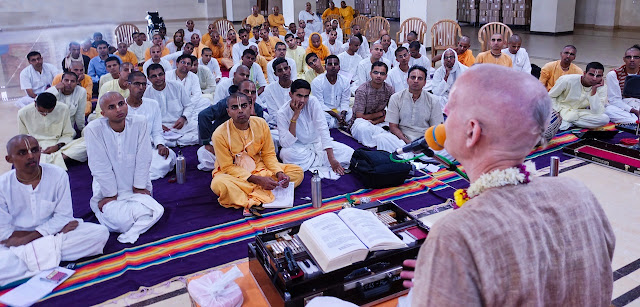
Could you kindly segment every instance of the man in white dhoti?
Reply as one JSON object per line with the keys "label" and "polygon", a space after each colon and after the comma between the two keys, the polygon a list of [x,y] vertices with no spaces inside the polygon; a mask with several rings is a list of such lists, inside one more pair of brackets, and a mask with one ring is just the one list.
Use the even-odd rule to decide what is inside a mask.
{"label": "man in white dhoti", "polygon": [[245,80],[249,80],[250,71],[247,66],[241,65],[235,70],[233,74],[230,74],[231,78],[223,78],[218,84],[215,91],[214,98],[214,104],[229,96],[229,88],[233,85],[239,86],[240,83]]}
{"label": "man in white dhoti", "polygon": [[[355,90],[361,85],[367,82],[371,81],[371,77],[370,73],[372,68],[372,64],[379,61],[386,63],[387,67],[391,67],[391,62],[386,59],[382,57],[384,52],[381,43],[376,43],[372,45],[372,46],[370,55],[362,60],[357,67],[355,79],[352,85],[353,92],[355,95]],[[386,78],[386,71],[385,73],[385,80]]]}
{"label": "man in white dhoti", "polygon": [[201,56],[198,60],[199,64],[205,66],[211,70],[211,71],[214,75],[217,84],[222,77],[221,71],[217,60],[213,59],[213,53],[211,49],[207,47],[203,48],[201,52]]}
{"label": "man in white dhoti", "polygon": [[297,79],[297,64],[293,59],[286,56],[287,48],[285,43],[279,42],[275,44],[275,56],[272,60],[267,63],[267,68],[268,80],[269,84],[278,82],[278,78],[274,71],[274,66],[273,64],[277,58],[284,58],[288,62],[288,66],[291,68],[290,77],[292,81]]}
{"label": "man in white dhoti", "polygon": [[280,155],[283,162],[298,165],[304,170],[329,168],[339,175],[344,175],[344,167],[349,165],[354,150],[346,145],[334,141],[330,136],[322,106],[315,97],[310,97],[311,87],[309,83],[304,80],[298,79],[292,83],[289,103],[282,106],[277,115],[277,121],[281,148]]}
{"label": "man in white dhoti", "polygon": [[165,75],[164,68],[158,64],[151,64],[146,71],[152,86],[146,89],[144,97],[153,99],[157,101],[160,107],[162,118],[162,126],[166,143],[170,147],[177,145],[184,146],[197,144],[198,140],[197,133],[197,121],[192,119],[194,118],[193,105],[188,93],[182,85],[174,81],[165,81]]}
{"label": "man in white dhoti", "polygon": [[249,49],[254,44],[257,48],[257,44],[249,42],[249,32],[245,29],[240,29],[238,32],[238,36],[240,41],[234,44],[232,48],[232,57],[234,65],[240,63],[244,50]]}
{"label": "man in white dhoti", "polygon": [[198,60],[194,55],[181,55],[177,60],[177,69],[166,72],[166,81],[174,81],[180,83],[188,93],[193,105],[193,118],[189,118],[189,120],[197,121],[197,115],[198,113],[212,104],[213,100],[202,97],[202,92],[200,88],[200,82],[197,75],[190,71],[194,62]]}
{"label": "man in white dhoti", "polygon": [[61,261],[74,261],[81,258],[101,254],[109,236],[108,230],[104,226],[91,223],[85,223],[80,219],[74,219],[68,175],[59,167],[48,164],[40,164],[41,147],[34,137],[26,135],[17,135],[8,141],[6,161],[13,165],[13,169],[0,176],[0,230],[0,286],[35,275],[41,271],[57,267]]}
{"label": "man in white dhoti", "polygon": [[353,36],[349,40],[347,48],[343,47],[344,51],[338,55],[341,67],[341,74],[349,80],[352,80],[356,73],[358,65],[362,59],[362,58],[357,52],[361,44],[360,38]]}
{"label": "man in white dhoti", "polygon": [[443,61],[443,65],[436,70],[432,81],[432,94],[437,97],[443,111],[446,104],[447,104],[450,91],[455,82],[468,68],[459,62],[457,52],[451,48],[447,48],[442,57]]}
{"label": "man in white dhoti", "polygon": [[241,62],[235,65],[230,69],[229,74],[230,76],[234,74],[237,68],[242,65],[246,66],[250,69],[249,80],[253,81],[258,89],[258,94],[261,94],[267,84],[263,71],[259,64],[255,63],[257,54],[252,48],[244,50],[242,55]]}
{"label": "man in white dhoti", "polygon": [[[261,99],[266,106],[267,112],[270,115],[265,118],[270,127],[273,128],[277,127],[276,115],[282,106],[286,104],[289,99],[290,87],[293,81],[291,79],[291,68],[289,65],[287,60],[283,58],[276,58],[272,65],[276,75],[279,80],[268,85],[265,90],[260,96]],[[284,79],[280,78],[284,76]]]}
{"label": "man in white dhoti", "polygon": [[162,47],[155,45],[154,45],[149,48],[150,52],[151,58],[144,63],[142,68],[142,72],[146,74],[148,70],[148,67],[153,64],[159,64],[163,67],[165,71],[168,71],[172,69],[172,66],[170,62],[164,59],[162,59]]}
{"label": "man in white dhoti", "polygon": [[377,147],[377,149],[392,152],[399,147],[406,144],[384,128],[390,126],[386,119],[386,109],[389,101],[394,92],[393,87],[385,82],[387,76],[388,68],[387,64],[379,61],[372,64],[370,75],[370,81],[364,83],[356,90],[356,94],[353,109],[354,118],[351,122],[350,129],[352,136],[362,144],[369,147]]}
{"label": "man in white dhoti", "polygon": [[298,20],[303,20],[306,24],[307,32],[311,33],[316,32],[321,33],[323,25],[321,18],[317,13],[313,12],[312,7],[310,2],[307,2],[305,6],[305,10],[300,12],[298,16]]}
{"label": "man in white dhoti", "polygon": [[[198,170],[209,171],[214,170],[216,158],[215,153],[211,139],[213,132],[222,124],[227,121],[230,117],[227,111],[227,101],[229,95],[217,103],[201,111],[198,116],[198,129],[201,147],[197,150],[198,162]],[[245,79],[238,84],[238,91],[243,94],[246,95],[253,111],[250,115],[265,118],[265,114],[262,106],[257,103],[257,98],[255,83]]]}
{"label": "man in white dhoti", "polygon": [[408,88],[408,84],[407,82],[408,76],[410,55],[407,49],[401,46],[402,47],[397,48],[395,52],[396,61],[399,63],[397,66],[390,70],[386,82],[393,86],[396,93]]}
{"label": "man in white dhoti", "polygon": [[513,64],[512,68],[517,71],[521,71],[530,74],[532,69],[528,53],[527,53],[526,49],[521,47],[522,43],[522,40],[520,36],[514,33],[508,40],[508,48],[502,49],[502,53],[510,56]]}
{"label": "man in white dhoti", "polygon": [[151,165],[149,171],[151,180],[155,180],[163,177],[175,167],[176,155],[174,151],[166,147],[162,127],[162,118],[160,108],[157,101],[143,96],[147,87],[147,78],[142,72],[134,72],[128,76],[130,92],[130,96],[125,99],[128,105],[128,116],[138,115],[147,119],[147,130],[149,130],[151,145],[153,149]]}
{"label": "man in white dhoti", "polygon": [[48,63],[43,63],[42,55],[37,51],[32,51],[27,54],[27,59],[30,65],[24,68],[20,73],[20,88],[25,91],[27,95],[15,101],[15,105],[20,108],[29,104],[32,104],[37,95],[44,92],[51,84],[55,76],[58,72],[57,68],[53,65]]}
{"label": "man in white dhoti", "polygon": [[62,81],[54,86],[50,87],[46,92],[53,94],[56,98],[58,103],[64,103],[69,109],[71,123],[76,125],[77,129],[81,131],[85,125],[86,91],[86,89],[77,84],[77,75],[70,71],[62,73]]}
{"label": "man in white dhoti", "polygon": [[56,103],[56,97],[50,93],[46,92],[39,95],[34,103],[26,106],[18,111],[18,127],[19,133],[33,136],[43,148],[41,158],[42,162],[47,163],[54,164],[66,170],[65,160],[70,159],[82,162],[87,161],[86,148],[83,137],[74,140],[75,131],[71,125],[68,105]]}
{"label": "man in white dhoti", "polygon": [[603,126],[609,123],[609,117],[605,113],[605,109],[607,90],[603,78],[604,66],[598,62],[592,62],[587,65],[583,75],[579,75],[573,74],[561,76],[556,82],[554,86],[549,92],[554,110],[559,113],[563,120],[559,130],[565,130],[575,126],[582,128],[595,128]]}
{"label": "man in white dhoti", "polygon": [[146,117],[134,116],[127,117],[128,111],[128,106],[121,94],[114,92],[109,92],[99,100],[103,117],[93,121],[85,128],[85,133],[88,151],[89,165],[93,178],[92,190],[93,195],[90,201],[91,208],[100,222],[112,232],[119,232],[118,241],[122,243],[135,243],[140,235],[152,227],[161,217],[164,211],[164,207],[151,197],[152,187],[149,171],[152,158],[152,148],[149,143],[150,137]]}
{"label": "man in white dhoti", "polygon": [[336,55],[329,55],[325,60],[326,73],[318,76],[311,82],[312,95],[319,101],[322,108],[326,113],[325,117],[329,128],[346,127],[352,116],[350,105],[351,90],[350,89],[350,80],[339,74],[341,69],[340,60]]}
{"label": "man in white dhoti", "polygon": [[640,116],[640,99],[629,97],[624,97],[622,94],[624,88],[627,75],[637,75],[640,71],[640,45],[635,45],[626,50],[623,59],[624,65],[609,72],[606,77],[607,93],[608,103],[605,109],[605,113],[609,116],[611,121],[615,123],[633,123],[637,121]]}

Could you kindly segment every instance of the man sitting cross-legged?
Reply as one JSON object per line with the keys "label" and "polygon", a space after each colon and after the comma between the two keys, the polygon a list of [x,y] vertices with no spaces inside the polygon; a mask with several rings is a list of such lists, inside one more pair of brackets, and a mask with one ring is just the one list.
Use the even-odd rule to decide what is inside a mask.
{"label": "man sitting cross-legged", "polygon": [[49,163],[54,164],[66,170],[65,160],[71,159],[76,161],[83,162],[87,160],[86,149],[84,138],[73,140],[75,132],[71,124],[69,109],[64,103],[57,104],[56,96],[50,93],[46,92],[41,94],[36,98],[35,102],[23,108],[18,111],[18,129],[20,134],[28,134],[34,137],[43,148],[41,157],[44,163]]}
{"label": "man sitting cross-legged", "polygon": [[77,75],[71,71],[67,71],[62,74],[61,82],[49,88],[46,92],[50,93],[56,96],[57,102],[67,105],[69,109],[71,123],[76,125],[77,129],[81,131],[85,125],[86,92],[86,91],[83,87],[78,85],[77,79],[78,79]]}
{"label": "man sitting cross-legged", "polygon": [[32,103],[36,97],[38,95],[44,92],[47,88],[51,86],[53,80],[58,71],[54,65],[47,63],[43,63],[42,55],[37,51],[32,51],[27,54],[27,59],[30,65],[24,68],[20,73],[20,88],[25,91],[27,95],[17,100],[14,104],[18,107],[23,107]]}
{"label": "man sitting cross-legged", "polygon": [[349,165],[354,150],[346,145],[333,141],[330,135],[322,104],[314,97],[310,97],[311,87],[308,82],[298,79],[292,83],[289,102],[283,105],[277,113],[277,124],[280,144],[282,148],[279,154],[283,162],[295,164],[301,166],[303,170],[326,168],[330,167],[334,172],[340,175],[344,174],[344,165]]}
{"label": "man sitting cross-legged", "polygon": [[271,191],[279,185],[286,188],[292,181],[296,187],[302,182],[304,175],[302,170],[299,166],[288,164],[282,164],[278,162],[268,125],[263,119],[250,115],[254,112],[246,95],[236,92],[227,99],[227,111],[231,119],[218,127],[213,134],[212,143],[217,157],[211,185],[212,191],[219,196],[218,201],[224,207],[244,208],[243,214],[260,216],[255,207],[271,202],[275,199]]}
{"label": "man sitting cross-legged", "polygon": [[504,66],[508,67],[512,67],[513,65],[511,57],[502,51],[503,47],[503,37],[500,33],[496,33],[491,36],[490,49],[486,51],[479,54],[476,59],[476,64],[480,64],[484,63],[495,64]]}
{"label": "man sitting cross-legged", "polygon": [[157,101],[160,107],[162,118],[162,129],[166,132],[170,131],[180,135],[176,140],[171,136],[168,140],[165,134],[166,143],[171,147],[176,145],[184,146],[197,144],[198,140],[197,133],[197,123],[194,119],[194,107],[189,95],[183,86],[179,83],[175,81],[165,81],[165,72],[163,67],[159,64],[151,64],[147,70],[147,75],[152,86],[147,88],[145,92],[144,97],[153,99]]}
{"label": "man sitting cross-legged", "polygon": [[448,101],[450,91],[455,82],[468,68],[468,67],[459,62],[457,52],[451,48],[447,48],[443,54],[443,64],[436,70],[432,80],[432,89],[433,95],[439,98],[438,100],[443,110]]}
{"label": "man sitting cross-legged", "polygon": [[571,45],[566,45],[561,52],[561,59],[556,61],[550,62],[544,65],[541,70],[539,79],[543,85],[547,88],[548,92],[554,86],[556,82],[561,76],[569,74],[575,74],[582,75],[583,73],[582,69],[572,63],[576,58],[577,50],[575,46]]}
{"label": "man sitting cross-legged", "polygon": [[275,44],[275,57],[267,63],[268,83],[277,83],[279,79],[277,75],[273,72],[275,71],[273,64],[277,58],[284,58],[288,63],[288,65],[291,69],[291,74],[290,78],[292,81],[297,79],[297,64],[293,59],[286,56],[287,49],[285,43],[279,42]]}
{"label": "man sitting cross-legged", "polygon": [[557,81],[549,93],[553,103],[553,109],[559,113],[563,120],[559,130],[564,130],[568,129],[572,126],[576,126],[582,128],[595,128],[603,126],[609,122],[609,118],[605,112],[605,107],[607,96],[607,90],[604,84],[603,76],[604,66],[597,62],[592,62],[587,65],[584,75],[571,74],[561,76]]}
{"label": "man sitting cross-legged", "polygon": [[93,195],[90,201],[91,208],[100,222],[113,232],[119,232],[118,241],[122,243],[135,243],[140,235],[153,226],[162,216],[164,209],[156,200],[151,197],[152,186],[149,173],[152,156],[152,149],[149,143],[150,137],[146,117],[132,116],[127,117],[128,106],[121,94],[114,92],[107,92],[99,101],[104,117],[92,121],[85,130],[89,161],[89,165],[93,178],[92,190]]}
{"label": "man sitting cross-legged", "polygon": [[354,119],[351,123],[351,133],[354,138],[364,145],[370,147],[377,147],[378,150],[383,150],[391,152],[397,148],[404,145],[404,143],[387,130],[383,129],[389,125],[386,121],[386,109],[390,98],[394,92],[393,87],[385,82],[388,70],[387,64],[378,61],[373,63],[371,68],[370,75],[371,80],[363,84],[357,89],[353,109]]}
{"label": "man sitting cross-legged", "polygon": [[640,99],[631,97],[627,97],[622,95],[628,75],[636,75],[640,73],[640,45],[634,45],[626,50],[623,59],[624,65],[609,72],[606,77],[607,93],[608,103],[606,107],[606,113],[614,123],[633,123],[637,121],[640,116]]}
{"label": "man sitting cross-legged", "polygon": [[326,112],[325,116],[329,128],[334,128],[346,126],[351,119],[352,113],[349,107],[351,90],[350,80],[340,74],[341,68],[341,63],[339,57],[334,55],[329,55],[325,60],[326,73],[318,76],[311,82],[312,90],[312,94],[320,103],[324,111]]}
{"label": "man sitting cross-legged", "polygon": [[83,223],[81,219],[74,219],[68,175],[59,167],[48,164],[40,164],[41,148],[37,140],[30,135],[18,135],[8,140],[6,161],[13,165],[13,169],[0,176],[0,286],[37,274],[41,271],[57,267],[61,261],[74,261],[81,258],[101,254],[109,236],[108,230],[104,226],[91,223]]}

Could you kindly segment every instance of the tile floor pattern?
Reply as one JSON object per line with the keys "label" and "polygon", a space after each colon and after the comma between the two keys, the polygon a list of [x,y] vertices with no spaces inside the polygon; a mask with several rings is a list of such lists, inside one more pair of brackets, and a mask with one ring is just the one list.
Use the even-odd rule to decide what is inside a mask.
{"label": "tile floor pattern", "polygon": [[[24,56],[31,50],[38,50],[43,54],[45,61],[59,67],[62,59],[66,54],[69,40],[80,41],[87,38],[97,31],[102,32],[106,40],[112,43],[114,39],[113,30],[117,24],[98,24],[90,26],[59,28],[24,31],[0,32],[0,100],[0,128],[0,156],[4,157],[6,153],[5,144],[11,136],[17,134],[17,109],[10,100],[20,97],[24,93],[19,86],[19,72],[28,64]],[[623,181],[613,181],[615,171],[594,165],[580,168],[566,174],[586,182],[602,202],[616,232],[617,238],[617,247],[613,265],[616,270],[640,258],[640,250],[635,242],[640,231],[637,222],[640,218],[639,202],[624,202],[623,199],[640,199],[640,181],[637,177],[630,175]],[[576,64],[583,67],[589,62],[598,61],[604,64],[607,70],[620,66],[624,52],[628,47],[640,42],[640,31],[577,29],[570,35],[552,36],[532,34],[523,29],[513,29],[514,33],[520,34],[523,39],[523,46],[528,50],[532,63],[542,66],[544,63],[558,59],[561,48],[569,44],[575,45],[578,50]],[[640,269],[617,280],[614,289],[614,298],[634,289],[640,292]],[[463,33],[471,37],[474,54],[478,53],[480,45],[476,38],[479,28],[470,26],[462,26]],[[183,23],[167,23],[168,33],[172,33],[179,28],[183,27]],[[391,30],[393,38],[399,26],[399,22],[391,21]],[[195,27],[204,32],[207,24],[203,21],[197,21]],[[8,171],[11,166],[7,163],[0,163],[0,172]],[[147,26],[142,22],[137,25],[141,30]],[[629,305],[640,305],[640,300],[636,300]],[[634,197],[622,197],[631,193]]]}

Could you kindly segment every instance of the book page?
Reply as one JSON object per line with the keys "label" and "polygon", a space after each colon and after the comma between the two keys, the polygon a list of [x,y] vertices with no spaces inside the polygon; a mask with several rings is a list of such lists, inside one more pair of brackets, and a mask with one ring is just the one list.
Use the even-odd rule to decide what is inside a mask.
{"label": "book page", "polygon": [[353,208],[347,208],[342,210],[338,214],[339,216],[345,223],[358,237],[371,251],[394,249],[408,247],[393,232],[376,217],[374,213],[364,210]]}
{"label": "book page", "polygon": [[[368,249],[337,215],[333,213],[328,213],[316,217],[304,222],[302,226],[310,233],[314,240],[316,245],[324,252],[329,260],[356,250]],[[307,242],[302,242],[306,244]]]}

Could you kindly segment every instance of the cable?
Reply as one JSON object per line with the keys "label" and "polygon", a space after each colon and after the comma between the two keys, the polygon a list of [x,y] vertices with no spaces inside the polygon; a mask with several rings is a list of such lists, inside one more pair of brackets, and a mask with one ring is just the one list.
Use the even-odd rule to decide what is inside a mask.
{"label": "cable", "polygon": [[424,156],[425,156],[425,154],[421,154],[416,156],[412,158],[400,160],[395,159],[393,153],[390,154],[390,159],[392,162],[399,163],[404,163],[416,160]]}

